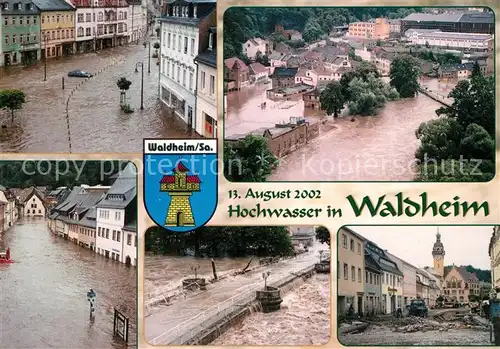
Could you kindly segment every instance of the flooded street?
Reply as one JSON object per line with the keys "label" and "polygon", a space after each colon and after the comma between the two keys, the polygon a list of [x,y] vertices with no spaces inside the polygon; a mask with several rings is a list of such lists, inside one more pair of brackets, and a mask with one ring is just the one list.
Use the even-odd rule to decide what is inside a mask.
{"label": "flooded street", "polygon": [[311,279],[284,295],[280,311],[271,313],[256,312],[245,318],[243,322],[230,329],[220,337],[210,344],[215,345],[322,345],[328,343],[330,336],[330,276],[326,274],[315,274]]}
{"label": "flooded street", "polygon": [[[136,344],[136,270],[104,258],[89,250],[53,235],[43,220],[25,220],[18,223],[1,236],[0,247],[10,247],[13,264],[0,264],[0,302],[1,306],[0,337],[3,348],[108,348],[113,349],[134,348]],[[113,313],[115,307],[130,318],[128,347],[122,340],[113,338]],[[89,304],[85,293],[91,288],[96,292],[96,308],[93,320],[89,320]]]}
{"label": "flooded street", "polygon": [[[328,123],[333,129],[306,145],[281,159],[279,166],[270,177],[270,181],[412,181],[415,175],[414,155],[419,143],[415,136],[415,131],[421,123],[437,118],[435,110],[441,107],[441,104],[420,93],[415,99],[404,99],[388,103],[378,116],[370,117],[357,117],[353,122],[349,116],[333,120],[333,117],[328,117]],[[269,84],[250,88],[237,92],[228,93],[227,98],[226,135],[242,134],[261,127],[273,127],[275,123],[288,121],[290,116],[314,116],[320,119],[325,118],[317,111],[305,110],[302,100],[297,98],[289,101],[273,102],[265,98],[265,90],[271,88]],[[260,104],[266,100],[268,107],[262,110]],[[434,81],[425,81],[428,85],[434,87]]]}
{"label": "flooded street", "polygon": [[[176,137],[195,137],[192,131],[188,130],[186,124],[171,114],[158,99],[158,68],[155,58],[151,58],[151,73],[148,75],[148,49],[141,44],[108,49],[94,53],[86,53],[47,61],[47,81],[44,82],[44,66],[43,61],[28,67],[13,66],[0,71],[0,89],[11,88],[23,90],[26,96],[26,102],[21,110],[15,112],[14,125],[11,124],[10,112],[0,111],[0,123],[9,127],[0,133],[0,152],[69,152],[69,146],[66,113],[66,105],[69,96],[68,111],[72,148],[72,152],[142,152],[142,142],[145,137],[171,138]],[[125,77],[133,83],[127,93],[127,101],[136,112],[129,114],[122,112],[119,105],[120,95],[116,82],[121,77]],[[140,110],[141,84],[141,67],[135,74],[136,62],[144,62],[144,110]],[[68,72],[76,69],[85,70],[95,75],[90,79],[67,77]],[[61,89],[63,76],[65,80],[65,90]],[[151,46],[151,54],[155,50]],[[152,39],[152,46],[156,39]]]}

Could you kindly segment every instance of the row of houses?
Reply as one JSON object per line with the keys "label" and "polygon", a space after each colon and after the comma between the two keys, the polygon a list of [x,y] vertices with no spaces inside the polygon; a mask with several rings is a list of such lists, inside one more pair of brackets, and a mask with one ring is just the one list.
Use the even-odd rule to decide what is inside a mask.
{"label": "row of houses", "polygon": [[51,197],[46,194],[47,187],[11,188],[7,188],[0,185],[0,233],[4,232],[14,225],[22,217],[30,218],[35,217],[45,217],[53,202]]}
{"label": "row of houses", "polygon": [[45,58],[59,57],[76,53],[93,51],[137,41],[147,34],[148,26],[147,10],[146,3],[138,0],[0,0],[0,65],[27,64]]}
{"label": "row of houses", "polygon": [[84,185],[76,186],[64,194],[54,191],[49,194],[57,198],[57,202],[48,215],[48,227],[55,234],[69,240],[83,247],[88,248],[105,257],[133,266],[137,266],[137,178],[135,166],[130,162],[121,172],[117,174],[111,186],[88,186]]}
{"label": "row of houses", "polygon": [[161,37],[160,44],[160,100],[179,118],[191,129],[195,130],[199,135],[210,138],[217,137],[217,115],[216,100],[217,80],[216,49],[217,45],[216,18],[216,0],[175,0],[165,4],[159,21]]}
{"label": "row of houses", "polygon": [[454,302],[465,303],[469,302],[469,296],[480,296],[482,284],[475,274],[469,272],[463,267],[453,266],[445,268],[444,261],[445,251],[439,231],[436,236],[436,241],[430,250],[433,260],[433,267],[417,267],[384,249],[372,241],[362,236],[351,229],[343,226],[339,233],[337,271],[338,269],[338,315],[344,315],[351,309],[354,313],[361,314],[375,313],[390,314],[409,305],[412,299],[423,299],[430,308],[436,306],[440,297],[444,301],[448,300]]}

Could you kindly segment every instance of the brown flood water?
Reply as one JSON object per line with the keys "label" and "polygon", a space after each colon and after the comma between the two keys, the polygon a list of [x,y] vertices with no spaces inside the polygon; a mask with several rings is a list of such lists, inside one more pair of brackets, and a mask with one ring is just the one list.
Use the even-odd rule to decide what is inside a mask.
{"label": "brown flood water", "polygon": [[[320,120],[327,119],[328,132],[321,132],[320,137],[281,159],[279,166],[270,177],[268,181],[412,181],[415,175],[414,155],[419,143],[415,136],[415,131],[421,123],[437,118],[435,111],[442,105],[422,94],[413,99],[404,99],[388,103],[378,116],[370,117],[357,117],[353,122],[350,117],[341,117],[336,120],[325,116],[321,112],[305,109],[301,98],[295,98],[289,101],[274,102],[267,99],[264,92],[272,86],[263,84],[237,92],[232,92],[227,95],[226,135],[242,134],[261,127],[271,127],[278,123],[288,121],[290,116],[312,116]],[[425,84],[437,89],[437,82],[426,80]],[[438,89],[444,93],[451,87],[443,86]],[[267,108],[261,109],[260,104],[267,101]]]}
{"label": "brown flood water", "polygon": [[[19,222],[0,236],[0,250],[10,246],[13,264],[0,264],[0,347],[7,349],[22,348],[103,348],[116,349],[135,348],[137,341],[136,321],[137,301],[136,270],[104,258],[91,251],[54,235],[50,232],[45,221],[32,219]],[[128,344],[113,337],[113,321],[114,307],[130,318],[129,337]],[[93,319],[89,319],[89,305],[86,294],[92,287],[96,293],[96,308]]]}
{"label": "brown flood water", "polygon": [[256,312],[244,319],[242,323],[235,325],[210,345],[320,345],[325,344],[329,341],[330,333],[330,276],[326,274],[317,274],[294,290],[285,294],[279,312],[267,313]]}
{"label": "brown flood water", "polygon": [[[0,152],[69,152],[68,132],[65,109],[68,96],[72,95],[68,105],[72,148],[72,152],[142,152],[143,138],[190,138],[197,137],[195,133],[187,129],[187,125],[168,111],[158,99],[158,67],[155,59],[151,58],[150,67],[151,73],[148,74],[148,50],[141,44],[108,49],[94,53],[86,53],[47,61],[47,81],[43,81],[44,77],[44,66],[43,61],[29,67],[13,66],[6,69],[0,69],[0,89],[13,88],[23,90],[26,96],[26,102],[21,110],[16,111],[13,126],[11,122],[10,112],[0,111],[0,124],[8,126],[8,130],[0,133]],[[133,83],[127,93],[127,101],[136,112],[127,115],[121,111],[119,105],[120,92],[115,82],[121,77],[125,77]],[[135,69],[138,62],[144,62],[144,110],[140,110],[141,67],[136,74]],[[77,69],[87,71],[95,75],[93,79],[71,78],[67,76],[68,72]],[[62,78],[66,81],[62,90]],[[79,87],[71,94],[72,89]]]}

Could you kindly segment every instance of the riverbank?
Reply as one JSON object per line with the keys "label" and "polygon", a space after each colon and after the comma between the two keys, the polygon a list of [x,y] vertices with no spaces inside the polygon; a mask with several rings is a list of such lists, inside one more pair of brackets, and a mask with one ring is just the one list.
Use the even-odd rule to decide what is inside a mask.
{"label": "riverbank", "polygon": [[330,274],[316,274],[294,290],[285,294],[281,308],[278,312],[268,313],[255,312],[244,319],[241,323],[230,329],[210,344],[215,345],[321,345],[329,342],[330,332]]}

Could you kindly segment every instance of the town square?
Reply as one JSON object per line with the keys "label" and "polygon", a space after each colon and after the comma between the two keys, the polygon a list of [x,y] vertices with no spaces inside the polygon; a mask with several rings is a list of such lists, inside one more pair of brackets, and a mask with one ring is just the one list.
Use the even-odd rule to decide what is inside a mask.
{"label": "town square", "polygon": [[142,138],[214,138],[217,132],[216,113],[216,43],[215,0],[164,3],[142,0],[72,0],[32,0],[25,2],[7,1],[2,3],[0,33],[0,143],[0,152],[142,152]]}
{"label": "town square", "polygon": [[[297,7],[240,7],[227,10],[224,15],[224,76],[226,176],[231,181],[445,181],[488,181],[494,177],[495,114],[493,45],[494,39],[494,15],[488,8],[330,7],[307,8]],[[248,167],[239,172],[231,166],[231,160],[248,163]],[[487,146],[479,150],[476,142],[469,143],[473,137],[481,138]],[[451,142],[445,146],[437,135],[444,131]],[[472,96],[480,89],[482,98],[474,100]],[[460,136],[455,138],[453,130],[459,130]],[[468,102],[475,106],[468,110]]]}
{"label": "town square", "polygon": [[[75,165],[53,161],[24,163],[19,161],[1,161],[0,166],[0,224],[0,273],[2,313],[0,320],[0,336],[3,348],[69,348],[73,347],[122,349],[137,347],[137,289],[136,282],[137,252],[137,202],[136,193],[137,177],[135,165],[131,163],[89,161]],[[57,174],[60,169],[64,174],[59,179]]]}
{"label": "town square", "polygon": [[495,322],[498,299],[496,295],[500,286],[497,275],[498,271],[499,231],[498,226],[428,226],[344,226],[338,231],[337,296],[338,340],[344,345],[354,346],[363,345],[447,345],[451,346],[468,345],[492,345],[500,341]]}

